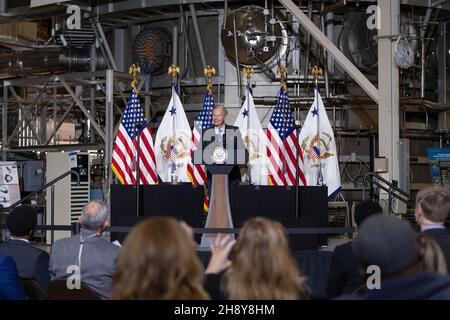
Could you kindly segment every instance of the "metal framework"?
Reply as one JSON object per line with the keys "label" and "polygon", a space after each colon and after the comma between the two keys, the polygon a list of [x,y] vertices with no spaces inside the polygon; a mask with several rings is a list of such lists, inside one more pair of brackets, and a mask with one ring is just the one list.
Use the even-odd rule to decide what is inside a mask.
{"label": "metal framework", "polygon": [[[3,81],[2,132],[2,159],[6,161],[8,152],[81,150],[104,150],[105,186],[109,194],[109,186],[112,180],[109,160],[111,156],[115,133],[120,122],[120,116],[123,112],[125,100],[124,92],[118,88],[128,88],[132,76],[128,74],[109,70],[103,71],[63,74],[8,80]],[[85,144],[58,144],[56,132],[69,117],[87,122],[85,134],[94,138]],[[139,89],[143,86],[148,76],[140,76]],[[53,130],[48,132],[48,124],[53,120]],[[150,107],[147,99],[143,108],[147,109]],[[34,95],[26,91],[31,88],[35,89]],[[16,124],[12,130],[11,124],[15,120]],[[92,88],[95,95],[90,95]]]}

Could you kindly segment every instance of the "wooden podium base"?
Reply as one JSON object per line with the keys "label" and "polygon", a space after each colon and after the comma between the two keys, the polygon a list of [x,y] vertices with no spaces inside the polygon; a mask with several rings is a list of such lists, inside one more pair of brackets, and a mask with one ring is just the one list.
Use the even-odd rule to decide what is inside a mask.
{"label": "wooden podium base", "polygon": [[[220,174],[214,174],[212,177],[212,182],[209,208],[205,228],[233,228],[233,224],[231,214],[229,198],[228,175]],[[209,248],[210,245],[219,237],[227,236],[227,234],[223,235],[215,234],[203,234],[200,246]]]}

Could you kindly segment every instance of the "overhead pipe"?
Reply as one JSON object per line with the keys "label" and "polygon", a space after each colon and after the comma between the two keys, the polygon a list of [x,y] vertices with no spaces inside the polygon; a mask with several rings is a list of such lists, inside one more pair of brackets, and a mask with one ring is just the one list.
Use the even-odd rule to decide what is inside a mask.
{"label": "overhead pipe", "polygon": [[197,17],[194,4],[190,4],[189,6],[191,14],[193,24],[196,38],[201,60],[204,68],[205,67],[207,66],[203,43],[201,36],[200,29],[198,23]]}
{"label": "overhead pipe", "polygon": [[[305,62],[304,71],[304,78],[306,79],[308,78],[309,70],[310,51],[311,41],[311,35],[308,31],[307,37],[306,50]],[[308,17],[312,22],[312,4],[310,0],[308,3]]]}
{"label": "overhead pipe", "polygon": [[186,70],[187,71],[189,71],[191,76],[194,77],[196,76],[195,67],[192,53],[192,49],[190,44],[187,25],[186,23],[184,10],[182,5],[179,5],[180,17],[181,21],[182,33],[185,39],[187,51],[189,59],[189,63],[191,67],[190,69],[188,65],[188,67],[183,73],[180,77],[180,78],[184,78]]}
{"label": "overhead pipe", "polygon": [[97,20],[96,24],[99,35],[102,41],[102,45],[103,45],[107,55],[111,63],[111,66],[115,72],[116,71],[118,70],[115,60],[104,32],[100,22],[98,21]]}
{"label": "overhead pipe", "polygon": [[178,66],[178,27],[179,26],[175,25],[173,26],[173,30],[172,49],[172,64]]}
{"label": "overhead pipe", "polygon": [[237,75],[238,89],[238,96],[240,99],[241,95],[241,79],[239,63],[238,52],[237,41],[236,26],[235,11],[233,11],[233,33],[234,39],[235,55],[236,71]]}
{"label": "overhead pipe", "polygon": [[[329,88],[329,79],[327,62],[328,60],[328,56],[326,48],[323,48],[323,52],[324,62],[323,67],[324,67],[325,87],[325,91],[327,99],[330,95]],[[321,6],[321,12],[322,10],[321,17],[321,28],[323,33],[325,34],[325,17],[323,12],[324,10],[324,3],[322,3]],[[328,38],[328,33],[327,36]]]}

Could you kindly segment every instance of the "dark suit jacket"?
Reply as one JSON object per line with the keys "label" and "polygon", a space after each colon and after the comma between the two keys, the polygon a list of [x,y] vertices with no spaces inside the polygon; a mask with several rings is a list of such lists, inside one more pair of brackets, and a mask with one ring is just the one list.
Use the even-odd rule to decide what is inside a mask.
{"label": "dark suit jacket", "polygon": [[331,259],[327,287],[327,293],[329,298],[334,298],[343,294],[349,294],[359,287],[364,284],[364,280],[360,275],[358,269],[358,263],[352,249],[352,243],[351,241],[342,245],[336,246]]}
{"label": "dark suit jacket", "polygon": [[448,229],[429,229],[431,230],[426,230],[422,233],[424,233],[432,237],[439,245],[445,257],[447,265],[448,274],[450,275],[450,233]]}
{"label": "dark suit jacket", "polygon": [[0,300],[25,300],[26,298],[24,291],[18,280],[18,275],[16,267],[14,261],[11,257],[4,255],[0,254]]}
{"label": "dark suit jacket", "polygon": [[0,244],[0,254],[8,255],[13,258],[18,270],[19,277],[27,279],[33,279],[37,281],[40,286],[45,291],[47,290],[49,281],[49,256],[47,252],[36,248],[24,241],[18,240],[9,240],[8,242]]}
{"label": "dark suit jacket", "polygon": [[[233,148],[234,154],[234,159],[229,159],[234,161],[232,162],[237,164],[238,156],[238,152],[243,151],[238,147],[243,147],[245,154],[245,164],[248,160],[248,155],[241,137],[241,134],[238,127],[225,124],[225,131],[223,137],[223,147],[228,151],[228,148]],[[230,184],[238,184],[241,180],[241,176],[240,172],[239,165],[234,165],[229,175],[229,180]],[[205,141],[204,137],[207,132],[209,133],[209,130],[216,130],[212,127],[202,131],[202,150],[206,150],[209,145],[215,143],[215,132],[212,136],[211,141]],[[227,131],[234,130],[235,134],[233,139],[232,146],[226,145],[231,141],[228,141],[227,136]],[[208,169],[207,174],[208,185],[211,185],[212,177]]]}

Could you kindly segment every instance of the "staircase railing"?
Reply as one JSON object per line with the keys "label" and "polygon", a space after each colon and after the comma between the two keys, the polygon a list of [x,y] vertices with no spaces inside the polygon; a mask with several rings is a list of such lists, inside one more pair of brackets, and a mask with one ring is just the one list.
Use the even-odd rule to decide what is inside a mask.
{"label": "staircase railing", "polygon": [[353,182],[356,189],[358,186],[358,180],[362,180],[364,188],[363,191],[363,201],[365,198],[365,191],[370,188],[369,184],[374,185],[380,189],[386,191],[388,194],[388,207],[389,213],[394,214],[393,205],[393,198],[394,198],[408,205],[413,205],[414,201],[413,197],[409,194],[391,182],[385,179],[379,175],[370,171],[369,173],[356,176]]}
{"label": "staircase railing", "polygon": [[[33,197],[37,194],[45,190],[50,187],[51,189],[51,226],[54,226],[54,196],[55,184],[59,181],[63,179],[68,175],[75,174],[77,181],[77,186],[81,185],[80,184],[80,177],[78,172],[71,170],[69,170],[47,183],[43,186],[20,200],[5,208],[0,208],[0,213],[12,210],[14,208],[27,201]],[[54,241],[54,231],[52,228],[51,233],[51,245]]]}

